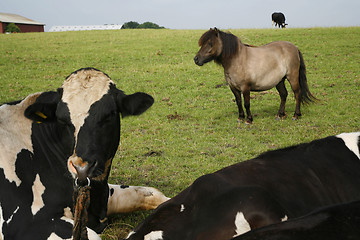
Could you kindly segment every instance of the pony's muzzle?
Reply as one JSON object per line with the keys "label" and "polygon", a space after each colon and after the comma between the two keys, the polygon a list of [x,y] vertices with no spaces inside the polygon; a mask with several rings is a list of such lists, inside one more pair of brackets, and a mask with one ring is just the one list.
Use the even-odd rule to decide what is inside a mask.
{"label": "pony's muzzle", "polygon": [[195,64],[199,66],[202,66],[203,65],[202,61],[201,63],[198,56],[195,56],[194,59]]}

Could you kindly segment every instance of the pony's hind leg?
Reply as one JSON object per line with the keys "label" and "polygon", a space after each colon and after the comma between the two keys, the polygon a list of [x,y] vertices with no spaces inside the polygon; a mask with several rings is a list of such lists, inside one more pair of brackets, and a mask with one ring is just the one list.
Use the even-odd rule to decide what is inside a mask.
{"label": "pony's hind leg", "polygon": [[288,94],[287,89],[286,89],[284,81],[285,81],[285,77],[276,85],[276,89],[278,90],[281,100],[281,101],[278,113],[276,116],[276,119],[284,119],[286,117],[285,108],[286,101]]}
{"label": "pony's hind leg", "polygon": [[292,119],[295,120],[296,120],[302,115],[300,109],[301,102],[302,98],[300,84],[298,78],[299,80],[299,75],[298,73],[291,76],[290,75],[286,78],[288,79],[292,89],[294,93],[296,103],[295,112]]}
{"label": "pony's hind leg", "polygon": [[239,116],[239,120],[241,120],[245,118],[245,116],[242,105],[241,95],[241,91],[240,91],[234,87],[230,85],[230,88],[233,93],[235,97],[236,102],[238,107]]}

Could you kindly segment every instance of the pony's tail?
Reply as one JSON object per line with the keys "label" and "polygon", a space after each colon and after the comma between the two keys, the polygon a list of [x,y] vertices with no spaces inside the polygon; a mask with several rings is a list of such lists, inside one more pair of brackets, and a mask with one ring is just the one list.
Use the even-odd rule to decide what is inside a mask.
{"label": "pony's tail", "polygon": [[306,72],[306,68],[302,54],[299,49],[298,53],[299,53],[300,60],[299,79],[299,83],[301,91],[301,103],[303,103],[307,104],[313,102],[317,100],[311,93],[308,86],[307,81]]}

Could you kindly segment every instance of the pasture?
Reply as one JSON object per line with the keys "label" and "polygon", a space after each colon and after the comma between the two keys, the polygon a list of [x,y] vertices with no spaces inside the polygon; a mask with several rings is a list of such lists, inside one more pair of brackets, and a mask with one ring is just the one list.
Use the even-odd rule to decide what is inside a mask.
{"label": "pasture", "polygon": [[[21,99],[31,93],[57,89],[71,72],[83,67],[94,67],[108,74],[115,82],[118,88],[124,90],[128,94],[138,91],[143,91],[155,97],[155,103],[148,111],[139,117],[123,119],[119,150],[114,160],[109,182],[117,184],[152,186],[158,188],[170,197],[174,196],[203,174],[209,173],[234,163],[252,158],[264,151],[292,145],[335,134],[360,130],[360,110],[359,106],[360,84],[360,27],[343,28],[271,29],[237,29],[230,32],[241,38],[244,43],[255,45],[262,45],[272,41],[282,40],[289,41],[298,46],[303,55],[307,69],[307,75],[310,91],[319,101],[309,105],[302,106],[302,117],[296,121],[290,120],[296,104],[289,83],[285,83],[289,93],[286,108],[288,116],[285,120],[276,121],[275,116],[281,101],[275,88],[264,92],[251,92],[251,108],[254,118],[252,126],[237,122],[238,113],[233,94],[225,83],[222,67],[212,63],[199,67],[194,64],[193,58],[199,48],[197,44],[199,37],[207,30],[132,30],[47,33],[36,33],[0,35],[0,103]],[[102,236],[105,239],[118,239],[126,236],[128,232],[147,216],[148,212],[137,212],[113,217],[111,223]]]}

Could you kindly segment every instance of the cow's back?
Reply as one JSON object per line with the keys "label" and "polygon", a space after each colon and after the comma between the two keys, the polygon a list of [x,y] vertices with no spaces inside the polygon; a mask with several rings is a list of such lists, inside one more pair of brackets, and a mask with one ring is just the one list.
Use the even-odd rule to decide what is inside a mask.
{"label": "cow's back", "polygon": [[254,159],[236,164],[214,173],[235,186],[259,186],[271,193],[274,197],[283,207],[289,211],[289,217],[299,216],[307,213],[318,207],[360,199],[360,191],[357,190],[360,183],[359,171],[360,173],[360,162],[356,155],[345,146],[344,141],[340,138],[333,136],[319,140],[283,149],[267,152]]}

